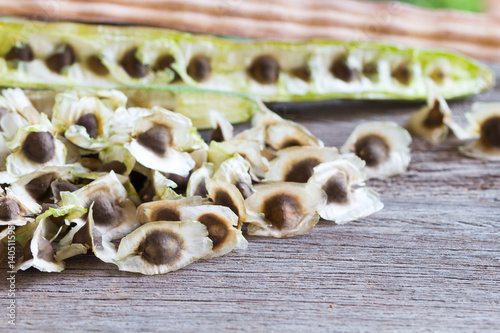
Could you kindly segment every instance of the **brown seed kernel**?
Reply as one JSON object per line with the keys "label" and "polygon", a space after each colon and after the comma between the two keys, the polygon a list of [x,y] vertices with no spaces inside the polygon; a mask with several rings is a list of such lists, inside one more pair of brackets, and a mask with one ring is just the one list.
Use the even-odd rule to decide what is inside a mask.
{"label": "brown seed kernel", "polygon": [[425,127],[432,129],[442,126],[445,123],[443,122],[444,116],[440,109],[440,102],[436,100],[432,108],[429,112],[423,123]]}
{"label": "brown seed kernel", "polygon": [[314,158],[307,158],[291,166],[288,172],[285,177],[285,181],[293,182],[306,183],[313,174],[314,172],[313,168],[322,163],[318,159]]}
{"label": "brown seed kernel", "polygon": [[234,202],[229,193],[223,190],[224,189],[219,189],[215,194],[213,200],[213,204],[218,205],[225,206],[231,209],[235,214],[239,216],[239,211],[236,204]]}
{"label": "brown seed kernel", "polygon": [[443,84],[447,76],[447,75],[442,69],[438,68],[437,68],[433,70],[429,76],[433,81],[439,85]]}
{"label": "brown seed kernel", "polygon": [[333,203],[342,204],[349,202],[349,189],[346,177],[340,174],[336,174],[329,179],[323,186],[323,190],[327,195],[327,203],[329,204]]}
{"label": "brown seed kernel", "polygon": [[37,258],[41,259],[48,262],[56,262],[55,258],[54,257],[54,250],[51,243],[46,239],[43,237],[39,237],[38,242],[38,247],[39,245],[37,256]]}
{"label": "brown seed kernel", "polygon": [[84,127],[91,138],[97,138],[98,126],[98,121],[96,116],[92,113],[88,113],[79,117],[75,124]]}
{"label": "brown seed kernel", "polygon": [[206,197],[208,194],[208,192],[206,188],[206,181],[204,180],[202,180],[198,185],[196,188],[196,189],[193,194],[193,195],[197,196]]}
{"label": "brown seed kernel", "polygon": [[95,55],[93,55],[88,58],[87,59],[87,65],[91,70],[93,73],[99,76],[105,76],[109,74],[109,71],[107,67],[103,64],[102,59]]}
{"label": "brown seed kernel", "polygon": [[294,76],[306,82],[310,82],[311,78],[311,72],[309,68],[310,67],[304,66],[292,70],[291,73]]}
{"label": "brown seed kernel", "polygon": [[167,69],[167,68],[173,70],[171,66],[175,61],[175,59],[172,55],[168,54],[164,54],[166,55],[159,56],[157,59],[155,64],[153,68],[155,71],[159,71]]}
{"label": "brown seed kernel", "polygon": [[191,58],[191,59],[188,65],[187,70],[188,75],[196,81],[201,82],[208,80],[211,74],[211,66],[210,59],[206,56],[202,55],[198,55]]}
{"label": "brown seed kernel", "polygon": [[127,167],[126,166],[123,162],[116,160],[112,160],[112,161],[105,163],[100,167],[98,171],[103,172],[109,172],[113,171],[117,174],[123,174],[127,171]]}
{"label": "brown seed kernel", "polygon": [[363,75],[369,78],[373,78],[374,77],[378,74],[378,68],[376,63],[367,63],[363,65],[362,71]]}
{"label": "brown seed kernel", "polygon": [[155,65],[153,69],[155,71],[162,71],[168,68],[174,72],[174,77],[171,82],[176,82],[182,79],[175,69],[172,68],[172,64],[176,63],[175,62],[175,58],[171,55],[169,54],[165,54],[157,58]]}
{"label": "brown seed kernel", "polygon": [[25,186],[26,190],[30,195],[34,199],[39,202],[44,201],[50,198],[51,194],[51,190],[50,185],[54,177],[54,174],[50,173],[49,174],[45,174],[33,179]]}
{"label": "brown seed kernel", "polygon": [[409,63],[402,63],[391,73],[392,77],[394,77],[400,84],[405,85],[409,85],[412,78],[412,73],[409,67]]}
{"label": "brown seed kernel", "polygon": [[105,196],[105,194],[100,194],[95,200],[92,210],[93,212],[93,217],[95,225],[99,227],[112,227],[118,224],[122,218],[123,212],[120,206],[111,198]]}
{"label": "brown seed kernel", "polygon": [[157,265],[173,264],[179,256],[182,248],[182,241],[180,240],[178,235],[170,231],[165,231],[155,230],[148,234],[138,247],[137,252],[141,253],[142,258],[152,264]]}
{"label": "brown seed kernel", "polygon": [[223,242],[226,238],[229,232],[228,228],[224,222],[220,220],[218,216],[214,214],[205,214],[198,218],[198,221],[206,226],[209,234],[208,237],[212,240],[213,244],[213,250],[215,251]]}
{"label": "brown seed kernel", "polygon": [[389,147],[385,140],[381,137],[377,135],[368,135],[356,141],[355,148],[355,154],[359,157],[365,161],[367,166],[375,166],[386,160],[389,154]]}
{"label": "brown seed kernel", "polygon": [[149,202],[153,201],[154,197],[155,197],[156,193],[155,187],[153,183],[148,181],[149,185],[139,192],[142,202]]}
{"label": "brown seed kernel", "polygon": [[236,186],[238,190],[239,190],[243,197],[245,199],[252,195],[254,192],[250,184],[247,183],[242,181],[240,181],[236,183]]}
{"label": "brown seed kernel", "polygon": [[343,56],[334,60],[330,68],[330,72],[337,78],[345,82],[350,82],[358,78],[358,73],[356,70],[352,69],[348,66],[347,60],[347,56]]}
{"label": "brown seed kernel", "polygon": [[0,220],[5,221],[9,221],[21,215],[21,212],[19,204],[12,200],[7,198],[4,198],[0,199]]}
{"label": "brown seed kernel", "polygon": [[182,176],[177,174],[169,173],[164,173],[164,176],[171,180],[177,184],[177,188],[174,189],[177,193],[181,193],[185,192],[189,181],[189,175],[187,176]]}
{"label": "brown seed kernel", "polygon": [[102,162],[96,157],[82,157],[79,161],[79,162],[82,166],[91,170],[91,171],[95,171],[99,170],[102,165]]}
{"label": "brown seed kernel", "polygon": [[54,72],[61,74],[64,68],[73,64],[76,60],[74,52],[72,47],[66,44],[62,52],[56,53],[50,56],[46,60],[46,64],[49,69]]}
{"label": "brown seed kernel", "polygon": [[224,138],[221,127],[219,126],[217,126],[213,131],[211,135],[210,140],[211,141],[221,142],[224,141]]}
{"label": "brown seed kernel", "polygon": [[75,243],[82,244],[90,248],[92,244],[92,240],[91,236],[90,227],[89,223],[87,223],[81,227],[74,235],[73,238],[72,243]]}
{"label": "brown seed kernel", "polygon": [[33,259],[33,256],[31,250],[31,245],[32,239],[30,239],[23,248],[23,262],[25,262],[31,259]]}
{"label": "brown seed kernel", "polygon": [[[56,217],[52,215],[49,218],[53,224],[54,223],[57,227],[60,227],[64,225],[65,223],[65,216],[62,216]],[[47,203],[43,203],[42,205],[42,209],[40,214],[42,214],[50,208],[56,209],[60,208],[58,205],[54,204]]]}
{"label": "brown seed kernel", "polygon": [[171,141],[169,129],[163,125],[156,124],[151,128],[145,132],[138,135],[137,138],[138,143],[144,146],[152,151],[158,155],[162,156],[166,153],[167,147]]}
{"label": "brown seed kernel", "polygon": [[290,147],[298,146],[302,146],[302,143],[296,139],[290,138],[282,143],[280,147],[278,147],[278,149],[282,149]]}
{"label": "brown seed kernel", "polygon": [[500,117],[496,116],[488,119],[481,125],[481,140],[486,147],[500,148]]}
{"label": "brown seed kernel", "polygon": [[298,219],[301,214],[301,210],[300,205],[296,198],[283,194],[279,194],[270,198],[265,202],[263,211],[264,211],[265,218],[271,222],[274,228],[279,229],[293,228]]}
{"label": "brown seed kernel", "polygon": [[146,184],[147,180],[148,182],[148,177],[139,172],[132,170],[129,176],[129,178],[134,188],[137,192],[139,192],[143,189]]}
{"label": "brown seed kernel", "polygon": [[178,210],[177,209],[166,206],[162,207],[157,210],[155,215],[154,216],[154,220],[157,221],[180,221],[180,214]]}
{"label": "brown seed kernel", "polygon": [[53,137],[51,133],[47,132],[31,132],[27,136],[22,146],[22,150],[27,158],[34,162],[39,163],[44,163],[49,161],[53,156],[55,152],[55,146]]}
{"label": "brown seed kernel", "polygon": [[147,66],[142,63],[136,56],[137,48],[134,48],[126,52],[120,63],[129,76],[133,78],[142,78],[146,76],[149,70]]}
{"label": "brown seed kernel", "polygon": [[60,192],[66,191],[71,192],[78,190],[77,186],[71,183],[67,182],[54,181],[51,185],[53,195],[56,202],[60,201],[61,199]]}
{"label": "brown seed kernel", "polygon": [[273,56],[269,55],[262,55],[254,59],[248,71],[251,77],[256,81],[261,84],[273,84],[277,82],[279,75],[280,69],[279,64]]}
{"label": "brown seed kernel", "polygon": [[20,46],[15,46],[4,56],[7,61],[17,60],[20,61],[26,62],[30,62],[34,59],[33,54],[31,47],[27,44],[24,44]]}

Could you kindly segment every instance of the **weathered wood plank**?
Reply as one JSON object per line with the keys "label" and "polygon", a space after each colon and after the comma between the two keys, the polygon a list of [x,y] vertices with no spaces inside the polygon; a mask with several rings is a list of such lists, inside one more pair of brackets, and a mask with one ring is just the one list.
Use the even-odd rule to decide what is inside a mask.
{"label": "weathered wood plank", "polygon": [[[478,161],[463,157],[457,152],[458,140],[451,139],[435,147],[419,140],[414,140],[410,169],[403,177],[368,182],[381,194],[386,207],[380,212],[362,220],[339,226],[323,221],[307,236],[281,240],[251,237],[247,252],[234,252],[224,257],[195,263],[177,272],[161,276],[144,276],[122,272],[90,256],[68,260],[66,270],[60,274],[47,274],[32,270],[17,273],[17,328],[26,331],[119,331],[216,331],[237,330],[274,331],[497,331],[500,323],[500,163]],[[357,124],[366,120],[392,120],[403,124],[410,111],[420,107],[414,104],[329,102],[310,105],[274,105],[284,116],[304,124],[329,145],[340,146]],[[499,99],[499,88],[476,98],[454,102],[452,107],[460,117],[473,101]],[[8,294],[1,288],[0,305],[5,310]],[[6,271],[3,267],[0,278],[5,283]],[[1,327],[7,327],[3,316]],[[494,68],[500,74],[500,66]]]}

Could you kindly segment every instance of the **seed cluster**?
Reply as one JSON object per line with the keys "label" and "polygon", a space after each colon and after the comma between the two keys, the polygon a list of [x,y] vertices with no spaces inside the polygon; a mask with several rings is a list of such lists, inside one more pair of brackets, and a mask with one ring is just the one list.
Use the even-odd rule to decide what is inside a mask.
{"label": "seed cluster", "polygon": [[[8,152],[0,178],[8,180],[3,184],[4,193],[0,203],[0,224],[5,228],[9,225],[17,225],[17,241],[25,248],[25,256],[18,264],[19,270],[34,267],[46,271],[61,271],[64,267],[64,259],[91,252],[103,261],[116,264],[120,269],[147,274],[159,274],[178,269],[198,259],[223,255],[236,248],[244,249],[248,245],[243,233],[281,238],[305,234],[322,218],[341,223],[365,217],[381,209],[382,205],[377,194],[365,185],[365,161],[353,154],[341,155],[335,147],[326,147],[304,127],[264,109],[254,116],[252,127],[234,136],[230,122],[214,111],[217,141],[204,142],[188,118],[161,108],[143,109],[135,114],[125,107],[126,98],[108,100],[108,95],[68,92],[59,94],[50,119],[43,113],[36,124],[27,121],[7,143]],[[368,165],[391,163],[390,156],[398,153],[385,126],[394,127],[396,131],[405,131],[392,124],[379,124],[381,136],[362,144],[376,152],[384,139],[384,152]],[[20,115],[16,109],[8,109],[8,113]],[[130,117],[120,117],[124,112]]]}

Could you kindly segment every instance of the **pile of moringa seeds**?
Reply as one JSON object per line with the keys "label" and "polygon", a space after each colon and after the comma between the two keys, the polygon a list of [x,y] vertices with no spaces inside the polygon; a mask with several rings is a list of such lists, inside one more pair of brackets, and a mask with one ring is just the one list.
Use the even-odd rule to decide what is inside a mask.
{"label": "pile of moringa seeds", "polygon": [[209,112],[214,128],[209,142],[205,142],[188,117],[159,107],[148,108],[126,107],[127,97],[119,91],[68,91],[57,94],[51,116],[38,112],[21,89],[6,89],[0,97],[1,119],[0,153],[2,194],[0,200],[0,223],[3,239],[11,227],[16,227],[16,241],[24,247],[24,253],[17,265],[17,270],[32,267],[51,272],[64,270],[64,259],[91,252],[105,262],[117,265],[121,270],[151,274],[158,274],[176,270],[198,259],[221,256],[235,249],[246,249],[247,241],[241,232],[243,226],[247,234],[281,238],[309,233],[320,218],[340,223],[355,220],[379,211],[383,206],[377,193],[364,185],[367,177],[383,178],[404,172],[410,160],[408,145],[411,139],[407,131],[394,123],[378,122],[358,126],[341,149],[326,147],[304,127],[264,109],[254,114],[251,128],[234,135],[232,126],[222,114],[216,111]]}

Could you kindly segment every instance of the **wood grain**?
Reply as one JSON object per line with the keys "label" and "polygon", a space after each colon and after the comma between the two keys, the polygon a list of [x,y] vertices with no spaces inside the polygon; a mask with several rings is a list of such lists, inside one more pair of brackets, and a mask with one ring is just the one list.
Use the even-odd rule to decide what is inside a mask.
{"label": "wood grain", "polygon": [[[32,270],[17,273],[17,329],[21,331],[188,331],[306,331],[310,332],[329,331],[379,332],[386,331],[495,332],[500,325],[500,163],[479,161],[463,157],[457,152],[458,140],[452,138],[435,147],[416,139],[412,145],[412,160],[409,171],[405,175],[382,181],[370,181],[369,185],[381,193],[385,208],[371,217],[339,226],[323,221],[309,235],[283,240],[252,237],[247,252],[238,251],[221,258],[197,262],[179,271],[161,276],[144,276],[123,272],[90,256],[68,259],[66,270],[59,274],[48,274]],[[386,102],[373,103],[335,101],[310,104],[274,104],[274,108],[284,116],[304,124],[329,145],[340,146],[358,123],[369,120],[392,120],[402,124],[419,105]],[[472,101],[499,100],[499,87],[478,97],[450,103],[461,122]],[[1,312],[6,310],[7,294],[3,287],[0,296]],[[3,284],[7,275],[4,264],[0,275]],[[0,327],[6,328],[6,320],[2,313]],[[494,70],[500,75],[500,64]]]}

